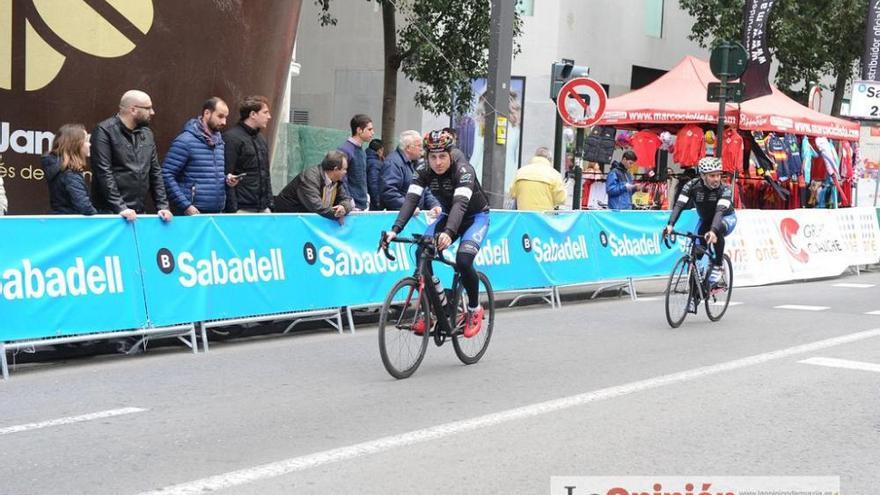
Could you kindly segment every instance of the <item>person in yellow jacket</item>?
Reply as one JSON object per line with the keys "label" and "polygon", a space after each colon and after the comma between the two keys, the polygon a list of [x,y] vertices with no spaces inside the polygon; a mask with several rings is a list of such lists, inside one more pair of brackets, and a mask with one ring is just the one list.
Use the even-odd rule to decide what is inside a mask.
{"label": "person in yellow jacket", "polygon": [[510,197],[516,201],[516,209],[521,210],[542,211],[551,210],[565,202],[566,194],[561,174],[553,168],[551,160],[552,156],[548,148],[542,146],[536,150],[535,156],[524,166],[518,170],[510,189]]}

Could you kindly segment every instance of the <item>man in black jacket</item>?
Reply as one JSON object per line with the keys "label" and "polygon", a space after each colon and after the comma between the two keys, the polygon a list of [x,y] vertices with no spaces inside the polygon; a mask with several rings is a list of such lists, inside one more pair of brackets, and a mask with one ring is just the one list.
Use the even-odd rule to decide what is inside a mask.
{"label": "man in black jacket", "polygon": [[283,189],[275,199],[275,206],[274,211],[284,213],[313,212],[344,225],[344,218],[354,207],[354,202],[340,182],[346,174],[348,167],[346,155],[340,151],[332,151],[327,153],[319,166],[314,166],[306,169],[298,175]]}
{"label": "man in black jacket", "polygon": [[93,172],[93,202],[99,213],[118,214],[130,221],[136,220],[138,214],[144,213],[147,192],[151,192],[159,216],[165,221],[170,221],[172,217],[167,199],[154,136],[148,125],[155,112],[149,95],[141,91],[129,90],[121,97],[118,114],[98,124],[91,135],[91,165]]}
{"label": "man in black jacket", "polygon": [[225,160],[227,176],[241,177],[237,184],[228,188],[226,211],[232,213],[269,213],[273,205],[273,199],[271,183],[268,143],[260,131],[267,128],[271,118],[268,99],[263,96],[248,96],[240,104],[240,122],[226,131],[223,136],[225,143]]}

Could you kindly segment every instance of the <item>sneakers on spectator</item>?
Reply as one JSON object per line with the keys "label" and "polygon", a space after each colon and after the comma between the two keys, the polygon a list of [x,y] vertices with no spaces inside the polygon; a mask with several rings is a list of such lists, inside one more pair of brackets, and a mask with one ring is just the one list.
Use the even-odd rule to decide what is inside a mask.
{"label": "sneakers on spectator", "polygon": [[711,289],[724,287],[724,283],[723,279],[724,271],[722,266],[714,266],[713,264],[709,277],[709,285]]}
{"label": "sneakers on spectator", "polygon": [[473,310],[469,309],[467,320],[464,331],[464,338],[471,338],[478,334],[481,329],[484,316],[484,309],[480,306]]}

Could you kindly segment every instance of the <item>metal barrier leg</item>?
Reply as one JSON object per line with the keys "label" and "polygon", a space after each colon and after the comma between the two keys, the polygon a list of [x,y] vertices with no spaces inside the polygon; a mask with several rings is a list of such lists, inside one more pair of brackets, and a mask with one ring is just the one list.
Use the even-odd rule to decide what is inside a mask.
{"label": "metal barrier leg", "polygon": [[631,278],[628,278],[628,284],[630,295],[630,299],[635,302],[638,298],[635,288],[633,278],[629,277]]}
{"label": "metal barrier leg", "polygon": [[355,332],[355,325],[353,319],[353,314],[352,310],[350,306],[346,306],[347,319],[351,333],[354,334]]}
{"label": "metal barrier leg", "polygon": [[[336,324],[338,331],[339,335],[344,333],[344,327],[342,319],[342,311],[340,307],[338,310],[337,308],[336,319]],[[352,333],[354,333],[353,330]]]}
{"label": "metal barrier leg", "polygon": [[206,327],[203,322],[197,322],[196,324],[199,328],[201,335],[202,342],[203,352],[208,353],[209,347]]}
{"label": "metal barrier leg", "polygon": [[3,380],[8,380],[9,377],[8,366],[5,343],[0,342],[0,367],[2,367],[2,376]]}
{"label": "metal barrier leg", "polygon": [[193,354],[198,354],[198,342],[196,334],[196,325],[194,322],[190,327],[190,333],[191,345]]}
{"label": "metal barrier leg", "polygon": [[560,288],[558,286],[554,286],[554,292],[556,297],[557,309],[561,309],[562,307],[561,294]]}

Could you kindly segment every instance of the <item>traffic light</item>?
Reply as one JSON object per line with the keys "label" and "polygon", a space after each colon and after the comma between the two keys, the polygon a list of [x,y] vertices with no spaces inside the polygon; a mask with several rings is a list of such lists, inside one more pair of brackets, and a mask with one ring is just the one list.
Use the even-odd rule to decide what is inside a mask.
{"label": "traffic light", "polygon": [[589,75],[589,67],[575,65],[574,60],[563,58],[561,62],[554,62],[551,67],[551,75],[550,98],[555,102],[559,92],[566,81],[575,77],[585,77]]}

